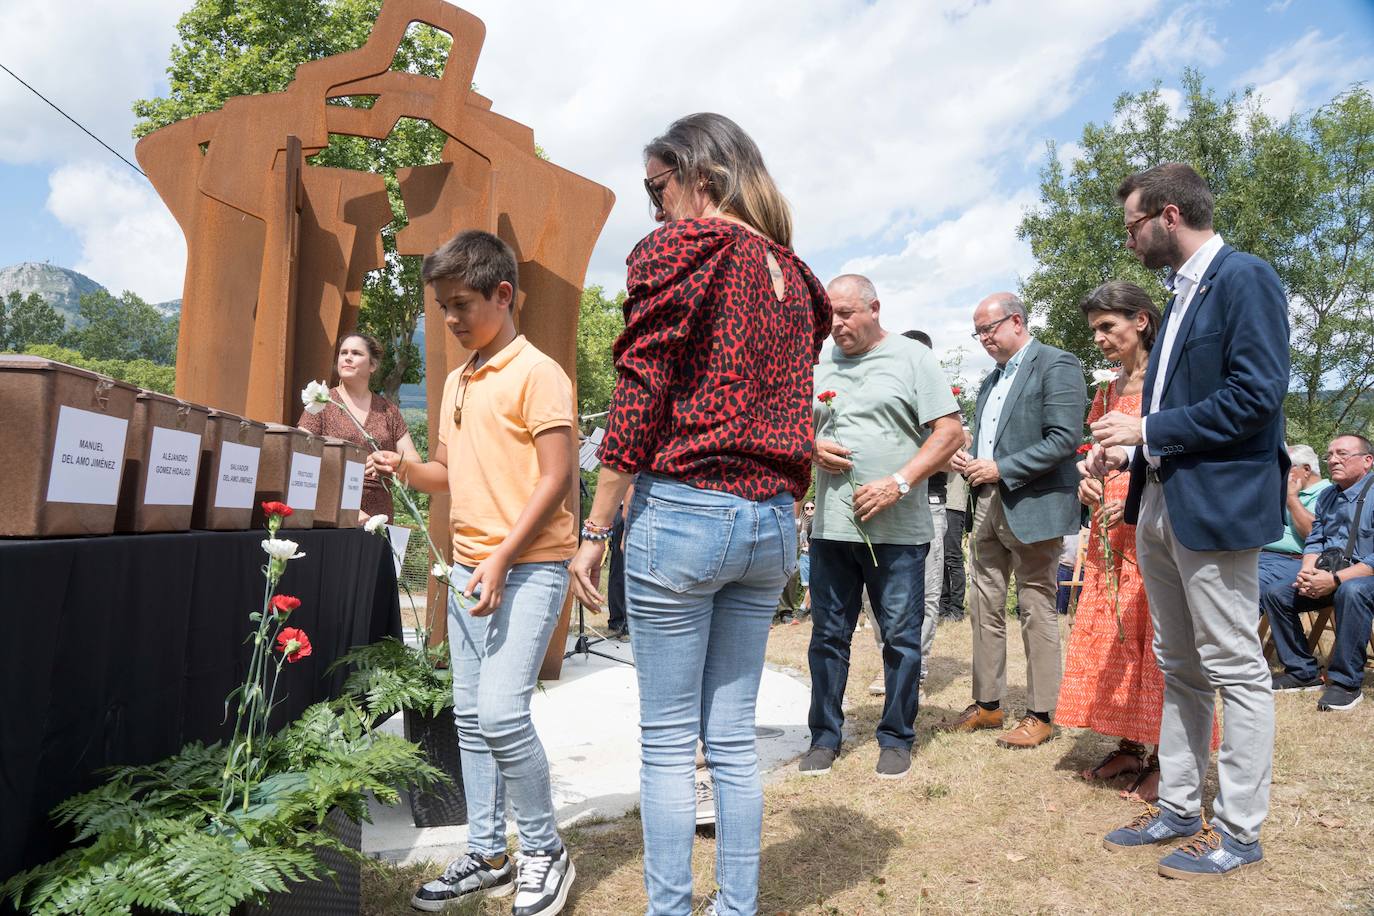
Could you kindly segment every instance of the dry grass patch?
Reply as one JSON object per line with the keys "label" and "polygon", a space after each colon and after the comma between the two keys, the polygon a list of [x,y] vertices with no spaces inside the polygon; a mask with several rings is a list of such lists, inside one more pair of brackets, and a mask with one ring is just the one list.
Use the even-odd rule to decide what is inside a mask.
{"label": "dry grass patch", "polygon": [[[1316,693],[1277,697],[1277,741],[1270,815],[1263,838],[1266,862],[1259,871],[1217,883],[1187,883],[1159,878],[1154,867],[1161,850],[1109,854],[1100,844],[1104,832],[1130,819],[1138,808],[1117,796],[1119,785],[1085,784],[1075,773],[1099,760],[1116,742],[1091,732],[1069,729],[1041,748],[1021,752],[997,748],[991,732],[952,736],[933,730],[942,717],[955,714],[969,703],[971,640],[968,622],[942,623],[936,640],[929,690],[917,720],[918,747],[910,776],[895,783],[875,778],[877,748],[872,735],[882,704],[865,690],[880,669],[879,653],[868,630],[857,631],[847,699],[850,739],[830,776],[810,779],[787,769],[766,786],[760,909],[762,914],[1068,913],[1293,912],[1374,911],[1374,701],[1346,714],[1316,713]],[[579,872],[568,914],[630,914],[645,910],[639,821],[633,816],[566,834]],[[368,877],[366,914],[407,913],[409,894],[434,868],[391,881]],[[769,663],[805,672],[809,625],[775,627],[768,649]],[[1010,638],[1008,727],[1024,707],[1024,657],[1014,631]],[[713,890],[714,839],[699,836],[693,860],[698,895]],[[509,899],[462,912],[487,915],[508,912]],[[1213,765],[1204,792],[1209,805],[1216,786]]]}

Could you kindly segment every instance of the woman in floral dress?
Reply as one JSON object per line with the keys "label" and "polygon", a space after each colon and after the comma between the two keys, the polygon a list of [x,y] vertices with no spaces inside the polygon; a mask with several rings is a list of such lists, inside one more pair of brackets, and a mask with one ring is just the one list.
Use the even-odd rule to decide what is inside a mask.
{"label": "woman in floral dress", "polygon": [[[1081,501],[1093,511],[1083,576],[1084,581],[1071,634],[1055,719],[1063,727],[1086,727],[1122,740],[1098,765],[1081,773],[1086,780],[1103,780],[1130,774],[1133,782],[1122,794],[1152,802],[1157,798],[1158,764],[1153,752],[1159,738],[1164,682],[1153,651],[1153,630],[1144,585],[1136,559],[1135,528],[1121,521],[1130,475],[1124,471],[1109,475],[1105,481],[1086,477],[1078,489]],[[1146,291],[1127,281],[1110,281],[1093,290],[1080,304],[1105,359],[1120,368],[1115,379],[1098,387],[1086,422],[1090,423],[1111,410],[1140,415],[1145,372],[1161,318]],[[1214,725],[1213,747],[1219,738]]]}

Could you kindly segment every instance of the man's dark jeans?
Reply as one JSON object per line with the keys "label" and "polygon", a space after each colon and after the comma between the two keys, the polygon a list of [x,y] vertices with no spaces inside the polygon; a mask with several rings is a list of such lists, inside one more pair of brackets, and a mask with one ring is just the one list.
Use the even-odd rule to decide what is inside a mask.
{"label": "man's dark jeans", "polygon": [[809,721],[812,744],[839,750],[844,719],[842,704],[848,676],[851,642],[861,609],[861,592],[865,587],[882,637],[885,692],[883,712],[876,731],[879,747],[908,749],[913,745],[921,659],[921,632],[924,614],[924,564],[929,545],[872,545],[878,562],[876,568],[865,544],[813,539],[810,547],[811,569],[812,633],[808,655],[812,687]]}
{"label": "man's dark jeans", "polygon": [[1292,584],[1276,585],[1261,593],[1260,604],[1262,611],[1268,615],[1277,656],[1288,673],[1307,681],[1315,680],[1319,673],[1317,662],[1308,647],[1299,612],[1333,603],[1335,610],[1335,640],[1328,667],[1328,681],[1357,692],[1363,684],[1366,652],[1374,622],[1374,577],[1362,577],[1345,581],[1329,599],[1313,600],[1297,596]]}
{"label": "man's dark jeans", "polygon": [[613,523],[610,541],[610,555],[607,586],[608,628],[613,631],[626,629],[627,623],[625,596],[624,547],[625,520],[623,513],[617,511]]}
{"label": "man's dark jeans", "polygon": [[943,576],[940,616],[961,619],[965,616],[965,600],[966,578],[963,543],[966,512],[946,507],[947,524],[943,545]]}

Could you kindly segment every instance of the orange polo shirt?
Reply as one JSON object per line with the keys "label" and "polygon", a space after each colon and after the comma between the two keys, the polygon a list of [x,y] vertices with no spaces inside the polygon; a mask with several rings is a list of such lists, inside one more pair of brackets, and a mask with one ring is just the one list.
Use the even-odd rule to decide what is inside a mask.
{"label": "orange polo shirt", "polygon": [[[438,441],[446,445],[451,503],[452,559],[456,563],[472,567],[489,557],[503,542],[531,498],[540,475],[534,437],[544,430],[574,426],[575,411],[571,381],[559,365],[519,335],[487,362],[474,370],[475,356],[446,378],[439,416]],[[562,501],[550,519],[514,562],[518,563],[568,560],[576,551],[573,515]],[[462,411],[455,423],[455,410]]]}

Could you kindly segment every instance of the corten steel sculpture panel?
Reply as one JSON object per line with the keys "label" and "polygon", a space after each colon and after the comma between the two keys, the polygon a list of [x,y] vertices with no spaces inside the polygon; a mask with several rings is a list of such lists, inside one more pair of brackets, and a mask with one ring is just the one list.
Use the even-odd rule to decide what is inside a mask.
{"label": "corten steel sculpture panel", "polygon": [[[148,135],[135,147],[138,159],[188,240],[175,392],[182,398],[266,421],[293,423],[301,410],[297,394],[307,381],[331,375],[336,340],[356,327],[364,276],[385,264],[380,230],[393,220],[382,175],[309,165],[307,159],[327,147],[330,134],[385,139],[402,117],[429,121],[449,136],[439,164],[397,170],[409,223],[396,237],[400,255],[426,255],[463,228],[492,231],[513,246],[520,267],[517,327],[575,378],[578,308],[587,262],[614,200],[610,190],[537,157],[532,130],[490,111],[491,102],[469,88],[486,29],[478,18],[441,0],[386,0],[367,43],[360,49],[298,66],[294,80],[284,92],[232,98],[220,110],[177,122]],[[426,288],[426,371],[430,429],[437,428],[443,380],[468,355],[446,332],[431,292]],[[410,23],[423,22],[453,36],[448,59],[439,79],[389,69]],[[435,497],[430,510],[435,544],[448,548],[448,499]],[[544,677],[556,676],[567,619],[566,612],[550,647]],[[330,99],[376,97],[369,109],[328,104]],[[437,614],[435,640],[443,639],[446,616]],[[430,601],[443,598],[431,582]]]}

